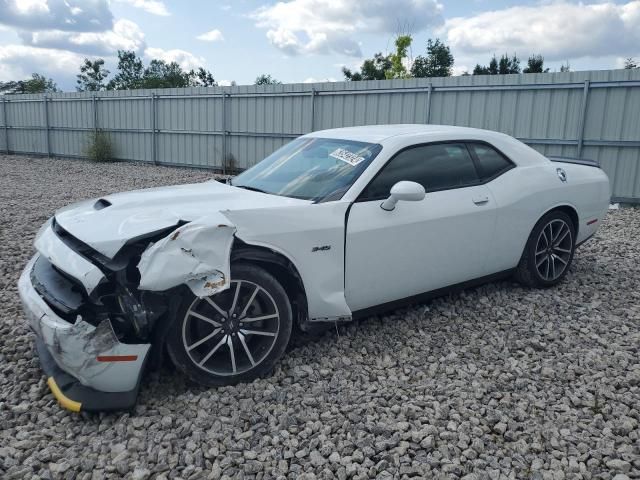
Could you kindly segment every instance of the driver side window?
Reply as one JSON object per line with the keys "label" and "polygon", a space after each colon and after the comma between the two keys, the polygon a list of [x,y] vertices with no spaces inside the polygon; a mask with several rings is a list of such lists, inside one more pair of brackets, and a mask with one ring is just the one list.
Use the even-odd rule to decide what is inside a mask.
{"label": "driver side window", "polygon": [[422,185],[427,192],[474,185],[480,182],[479,175],[464,143],[440,143],[435,144],[412,147],[400,152],[387,163],[361,194],[360,200],[364,201],[384,199],[388,197],[391,187],[396,183],[403,180],[416,182]]}

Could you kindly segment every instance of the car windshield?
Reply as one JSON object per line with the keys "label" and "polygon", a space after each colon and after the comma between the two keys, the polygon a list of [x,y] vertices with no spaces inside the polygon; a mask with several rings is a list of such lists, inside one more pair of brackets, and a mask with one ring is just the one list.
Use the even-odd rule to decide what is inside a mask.
{"label": "car windshield", "polygon": [[262,161],[233,179],[230,183],[234,186],[262,192],[284,196],[317,201],[337,200],[344,194],[381,150],[381,145],[347,140],[306,137],[296,139],[276,151]]}

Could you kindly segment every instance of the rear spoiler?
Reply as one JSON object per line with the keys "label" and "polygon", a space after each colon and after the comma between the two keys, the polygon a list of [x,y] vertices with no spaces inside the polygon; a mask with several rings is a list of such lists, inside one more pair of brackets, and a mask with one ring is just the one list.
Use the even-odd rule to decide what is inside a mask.
{"label": "rear spoiler", "polygon": [[549,156],[547,157],[550,161],[555,162],[577,164],[599,168],[601,167],[598,161],[587,159],[571,157]]}

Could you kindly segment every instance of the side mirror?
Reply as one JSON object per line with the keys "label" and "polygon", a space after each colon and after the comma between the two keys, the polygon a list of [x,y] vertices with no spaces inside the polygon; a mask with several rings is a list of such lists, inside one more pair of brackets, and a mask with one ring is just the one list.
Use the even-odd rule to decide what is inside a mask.
{"label": "side mirror", "polygon": [[381,208],[387,211],[390,211],[394,209],[397,202],[401,200],[404,201],[422,201],[425,197],[425,190],[423,186],[418,183],[410,181],[401,181],[392,186],[390,192],[390,196],[381,204]]}

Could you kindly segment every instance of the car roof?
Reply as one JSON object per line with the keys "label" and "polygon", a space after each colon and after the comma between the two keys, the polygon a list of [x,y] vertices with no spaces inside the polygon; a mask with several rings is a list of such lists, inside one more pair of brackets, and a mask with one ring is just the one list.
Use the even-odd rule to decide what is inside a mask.
{"label": "car roof", "polygon": [[453,134],[458,135],[463,138],[467,136],[474,138],[481,136],[488,139],[496,135],[503,136],[500,133],[487,130],[472,128],[447,125],[417,124],[392,124],[388,125],[370,125],[330,129],[317,131],[307,134],[307,136],[330,138],[335,138],[375,143],[379,143],[391,137],[421,135],[437,137],[441,135]]}

